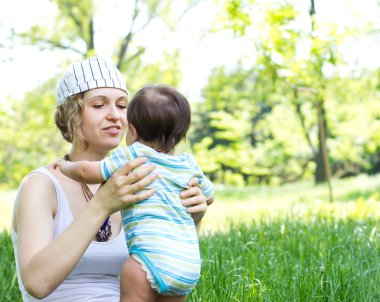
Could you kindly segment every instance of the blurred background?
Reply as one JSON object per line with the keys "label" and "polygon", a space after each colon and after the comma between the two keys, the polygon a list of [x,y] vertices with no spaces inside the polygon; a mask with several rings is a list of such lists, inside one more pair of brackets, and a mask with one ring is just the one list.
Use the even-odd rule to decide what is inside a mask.
{"label": "blurred background", "polygon": [[0,146],[0,189],[13,191],[28,172],[65,154],[69,147],[63,140],[54,125],[55,86],[65,67],[73,62],[95,54],[113,60],[124,76],[131,96],[144,85],[150,83],[166,83],[178,87],[188,98],[191,103],[193,114],[192,126],[186,142],[179,148],[194,153],[207,175],[222,188],[230,186],[237,190],[245,187],[264,186],[277,187],[298,182],[326,184],[328,201],[334,201],[334,180],[363,175],[374,175],[380,171],[380,10],[380,0],[307,0],[301,1],[279,0],[176,0],[148,1],[50,0],[15,0],[2,7],[0,14]]}

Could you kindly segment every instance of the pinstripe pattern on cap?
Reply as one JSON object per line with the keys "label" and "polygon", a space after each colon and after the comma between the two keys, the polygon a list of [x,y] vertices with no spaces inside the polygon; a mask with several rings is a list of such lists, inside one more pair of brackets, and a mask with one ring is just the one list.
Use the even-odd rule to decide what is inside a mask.
{"label": "pinstripe pattern on cap", "polygon": [[57,104],[58,106],[64,103],[67,98],[73,95],[84,92],[96,88],[117,88],[123,90],[128,94],[125,82],[120,72],[113,63],[99,57],[89,57],[83,61],[72,63],[66,70],[63,76],[58,83],[56,90]]}

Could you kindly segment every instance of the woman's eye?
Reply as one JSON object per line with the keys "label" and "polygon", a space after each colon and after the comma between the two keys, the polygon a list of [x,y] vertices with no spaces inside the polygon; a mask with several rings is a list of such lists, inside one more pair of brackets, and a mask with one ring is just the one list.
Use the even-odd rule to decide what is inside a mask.
{"label": "woman's eye", "polygon": [[102,108],[103,106],[103,104],[94,104],[93,107],[96,108]]}
{"label": "woman's eye", "polygon": [[118,106],[119,108],[125,110],[123,109],[127,109],[127,105],[119,104]]}

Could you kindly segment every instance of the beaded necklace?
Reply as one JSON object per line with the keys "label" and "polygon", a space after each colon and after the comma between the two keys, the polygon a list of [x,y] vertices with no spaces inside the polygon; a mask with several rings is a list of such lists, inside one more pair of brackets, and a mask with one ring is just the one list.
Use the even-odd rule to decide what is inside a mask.
{"label": "beaded necklace", "polygon": [[[110,217],[108,217],[104,222],[98,231],[96,235],[96,241],[101,242],[105,242],[109,240],[112,234],[111,224],[110,221]],[[86,202],[88,202],[92,199],[94,195],[87,185],[82,183],[79,185],[81,185],[82,191],[85,198]],[[65,154],[63,158],[67,161],[71,161],[69,154]]]}

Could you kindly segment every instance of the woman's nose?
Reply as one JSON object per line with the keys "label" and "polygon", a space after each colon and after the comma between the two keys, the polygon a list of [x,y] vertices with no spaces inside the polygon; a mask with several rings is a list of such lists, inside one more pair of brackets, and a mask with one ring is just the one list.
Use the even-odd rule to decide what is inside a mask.
{"label": "woman's nose", "polygon": [[119,111],[117,107],[115,106],[109,106],[107,116],[107,118],[112,119],[120,119],[120,115],[121,116]]}

